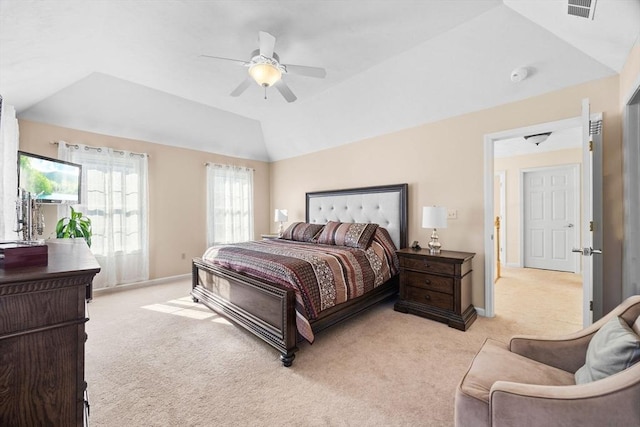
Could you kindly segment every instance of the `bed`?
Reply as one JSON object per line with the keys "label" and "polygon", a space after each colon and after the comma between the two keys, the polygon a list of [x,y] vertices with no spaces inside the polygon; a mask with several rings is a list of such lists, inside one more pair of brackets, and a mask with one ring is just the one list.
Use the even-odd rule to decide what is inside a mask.
{"label": "bed", "polygon": [[[191,295],[194,301],[199,302],[238,325],[246,329],[279,351],[282,364],[287,367],[292,365],[299,340],[309,338],[299,332],[300,318],[300,293],[274,280],[266,280],[244,271],[236,271],[221,263],[215,264],[205,259],[200,257],[192,260],[192,286]],[[397,248],[407,247],[407,184],[381,186],[306,193],[305,224],[366,223],[378,224]],[[369,289],[362,295],[318,312],[307,321],[312,336],[325,329],[362,311],[371,306],[396,294],[398,290],[398,275],[395,274],[383,283]],[[261,247],[267,245],[269,241],[246,244]],[[241,251],[247,249],[240,245],[229,250]],[[274,242],[275,246],[282,246],[284,242]]]}

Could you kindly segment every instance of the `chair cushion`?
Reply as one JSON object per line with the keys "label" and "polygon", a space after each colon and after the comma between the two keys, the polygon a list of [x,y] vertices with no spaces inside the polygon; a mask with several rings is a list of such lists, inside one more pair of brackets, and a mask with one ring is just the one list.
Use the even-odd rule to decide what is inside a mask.
{"label": "chair cushion", "polygon": [[570,373],[511,352],[505,344],[491,339],[487,339],[473,361],[458,387],[455,398],[455,415],[456,425],[474,426],[489,425],[489,398],[492,385],[497,381],[508,381],[520,383],[546,385],[575,385],[574,375]]}
{"label": "chair cushion", "polygon": [[601,379],[622,371],[640,361],[640,337],[631,328],[623,318],[613,317],[595,333],[588,346],[585,364],[575,374],[576,384],[583,384]]}
{"label": "chair cushion", "polygon": [[506,344],[493,340],[488,339],[474,360],[462,382],[462,391],[488,403],[491,387],[497,380],[529,384],[546,385],[575,385],[573,374],[551,366],[544,364],[509,351]]}

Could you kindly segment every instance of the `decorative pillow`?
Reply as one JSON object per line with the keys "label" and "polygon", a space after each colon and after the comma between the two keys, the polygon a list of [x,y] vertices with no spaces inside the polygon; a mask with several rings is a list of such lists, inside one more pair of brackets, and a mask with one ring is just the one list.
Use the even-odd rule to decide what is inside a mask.
{"label": "decorative pillow", "polygon": [[365,249],[369,246],[373,236],[379,224],[351,223],[345,223],[329,221],[324,228],[318,237],[317,242],[321,244],[344,246]]}
{"label": "decorative pillow", "polygon": [[391,250],[396,251],[397,249],[387,229],[383,227],[379,226],[376,230],[373,237],[372,241],[377,241],[382,244],[388,245]]}
{"label": "decorative pillow", "polygon": [[625,320],[619,317],[614,317],[595,333],[588,346],[585,365],[580,368],[575,374],[576,384],[582,384],[602,379],[619,372],[631,366],[640,360],[640,337],[634,333]]}
{"label": "decorative pillow", "polygon": [[314,224],[299,222],[295,222],[290,225],[283,233],[281,237],[283,239],[295,241],[308,242],[313,242],[316,235],[323,229],[324,225],[320,224]]}

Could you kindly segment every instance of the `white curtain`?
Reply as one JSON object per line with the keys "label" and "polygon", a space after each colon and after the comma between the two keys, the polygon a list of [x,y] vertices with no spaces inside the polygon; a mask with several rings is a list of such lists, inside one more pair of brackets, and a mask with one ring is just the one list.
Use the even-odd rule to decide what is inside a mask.
{"label": "white curtain", "polygon": [[216,164],[207,164],[207,242],[208,246],[253,240],[253,170],[249,168]]}
{"label": "white curtain", "polygon": [[[82,165],[81,204],[76,208],[91,219],[93,232],[91,249],[101,267],[101,271],[94,280],[94,288],[100,288],[145,280],[149,278],[148,220],[148,168],[147,155],[115,150],[105,147],[96,148],[78,144],[73,146],[59,141],[58,158]],[[60,206],[59,217],[68,216],[67,206]]]}
{"label": "white curtain", "polygon": [[19,146],[19,136],[18,123],[14,106],[6,105],[0,95],[0,210],[0,240],[14,240],[18,239],[18,234],[14,231],[17,226],[16,210],[17,190],[17,153]]}

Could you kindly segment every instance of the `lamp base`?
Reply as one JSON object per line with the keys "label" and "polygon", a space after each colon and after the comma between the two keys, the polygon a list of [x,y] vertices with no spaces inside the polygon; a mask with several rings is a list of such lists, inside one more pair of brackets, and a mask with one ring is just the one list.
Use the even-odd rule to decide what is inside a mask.
{"label": "lamp base", "polygon": [[282,237],[284,229],[283,228],[283,223],[281,220],[280,222],[278,234],[279,237]]}
{"label": "lamp base", "polygon": [[428,243],[428,247],[430,251],[431,254],[437,254],[441,252],[441,245],[435,228],[434,228],[431,236],[431,240]]}

